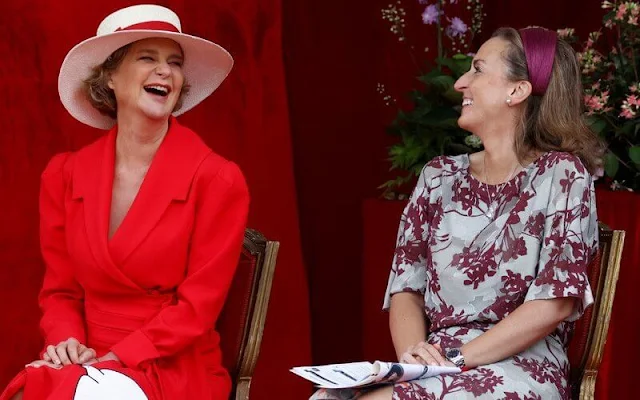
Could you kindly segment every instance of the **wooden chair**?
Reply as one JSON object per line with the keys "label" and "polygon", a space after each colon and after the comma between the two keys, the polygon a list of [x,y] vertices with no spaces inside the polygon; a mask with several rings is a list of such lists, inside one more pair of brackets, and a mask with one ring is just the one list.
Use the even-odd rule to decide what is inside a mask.
{"label": "wooden chair", "polygon": [[599,228],[599,249],[598,254],[589,267],[588,274],[594,297],[594,304],[586,310],[582,318],[576,323],[574,335],[570,343],[568,352],[571,369],[570,383],[573,399],[588,400],[594,399],[597,374],[601,362],[609,325],[620,265],[620,261],[623,247],[625,231],[612,230],[601,224]]}
{"label": "wooden chair", "polygon": [[237,270],[224,307],[217,324],[218,331],[221,337],[221,345],[223,356],[223,363],[231,375],[233,385],[230,400],[249,400],[251,380],[259,354],[278,250],[279,242],[269,241],[261,234],[255,230],[247,229],[245,234],[242,253]]}

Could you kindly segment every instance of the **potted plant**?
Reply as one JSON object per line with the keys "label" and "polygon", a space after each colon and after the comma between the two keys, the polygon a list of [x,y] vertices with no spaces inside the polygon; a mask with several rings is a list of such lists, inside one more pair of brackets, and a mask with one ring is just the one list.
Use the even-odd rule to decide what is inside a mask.
{"label": "potted plant", "polygon": [[640,91],[640,28],[638,21],[640,6],[637,2],[630,1],[618,2],[602,1],[602,7],[606,12],[603,18],[603,27],[597,31],[590,33],[586,41],[580,44],[572,29],[568,28],[557,31],[561,36],[575,44],[580,60],[585,91],[585,105],[587,117],[592,129],[606,141],[608,148],[605,158],[604,173],[614,188],[624,188],[635,191],[640,189]]}

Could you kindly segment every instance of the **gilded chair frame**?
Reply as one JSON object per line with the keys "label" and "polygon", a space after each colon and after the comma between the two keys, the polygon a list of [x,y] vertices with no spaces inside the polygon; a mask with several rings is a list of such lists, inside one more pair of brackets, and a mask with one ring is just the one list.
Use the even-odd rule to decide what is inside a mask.
{"label": "gilded chair frame", "polygon": [[258,359],[265,323],[279,246],[279,242],[267,240],[261,233],[252,229],[246,229],[244,239],[243,248],[256,258],[256,275],[251,290],[249,310],[243,333],[243,338],[238,359],[238,375],[235,384],[235,400],[249,400],[252,377]]}
{"label": "gilded chair frame", "polygon": [[609,326],[617,282],[620,269],[620,264],[624,241],[625,232],[620,230],[612,230],[600,223],[599,232],[601,265],[597,282],[597,287],[592,288],[594,296],[593,312],[589,326],[585,350],[580,364],[582,368],[578,398],[582,400],[593,400],[595,395],[595,389],[598,370],[601,363]]}

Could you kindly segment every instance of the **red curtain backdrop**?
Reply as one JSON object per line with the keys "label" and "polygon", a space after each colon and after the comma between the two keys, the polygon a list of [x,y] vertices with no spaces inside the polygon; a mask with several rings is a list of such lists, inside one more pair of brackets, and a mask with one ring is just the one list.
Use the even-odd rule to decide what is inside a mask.
{"label": "red curtain backdrop", "polygon": [[[218,0],[214,2],[176,0],[155,2],[172,7],[182,18],[185,31],[217,40],[231,51],[237,63],[229,79],[214,96],[180,119],[198,132],[216,151],[241,164],[253,194],[250,224],[282,243],[261,356],[251,395],[260,398],[300,399],[307,395],[311,388],[287,372],[289,367],[310,362],[306,279],[301,250],[307,267],[312,313],[313,361],[317,363],[357,360],[362,357],[362,308],[380,309],[382,293],[362,296],[372,291],[363,282],[363,230],[372,228],[364,223],[361,212],[363,200],[380,194],[376,187],[390,177],[385,149],[394,140],[384,132],[395,111],[385,106],[376,91],[377,82],[384,83],[391,94],[400,95],[414,85],[416,68],[382,19],[380,10],[390,3],[385,0],[350,1],[336,0]],[[0,386],[38,350],[36,295],[43,272],[37,245],[37,197],[39,173],[54,152],[77,148],[95,139],[99,133],[72,120],[57,101],[56,81],[58,68],[69,47],[94,33],[98,22],[109,12],[135,2],[119,0],[87,5],[82,0],[5,0],[0,3],[0,51],[6,58],[0,65],[0,118],[3,130],[0,134],[0,322],[0,341],[8,345],[0,360]],[[532,2],[493,0],[484,2],[487,15],[484,32],[478,43],[499,26],[543,25],[550,28],[575,27],[580,35],[598,28],[601,16],[600,1]],[[404,0],[408,19],[419,20],[421,8],[417,0]],[[421,46],[435,48],[434,34],[425,31],[420,37]],[[618,329],[612,342],[623,343],[624,329]],[[611,398],[624,397],[625,391],[612,392]],[[284,54],[287,96],[281,62]],[[611,366],[617,373],[628,366]],[[298,236],[299,209],[302,244]],[[614,319],[623,315],[614,310]],[[618,297],[631,296],[619,291]]]}
{"label": "red curtain backdrop", "polygon": [[[155,2],[171,8],[180,15],[185,32],[218,41],[233,54],[237,63],[229,78],[213,96],[180,119],[183,123],[198,132],[211,147],[222,155],[239,163],[247,178],[252,195],[250,225],[282,243],[264,335],[262,350],[252,387],[252,399],[288,398],[299,399],[308,395],[311,387],[288,372],[289,367],[310,363],[310,334],[306,276],[302,261],[297,212],[281,45],[281,5],[279,0],[218,0],[214,2],[173,0]],[[2,126],[0,137],[0,314],[0,343],[4,344],[0,362],[0,387],[4,387],[10,377],[36,356],[40,346],[36,298],[43,272],[37,241],[38,212],[37,207],[39,176],[50,157],[57,152],[78,148],[97,138],[101,133],[74,121],[61,106],[57,93],[57,73],[64,56],[73,45],[95,34],[98,23],[111,11],[136,3],[132,1],[87,2],[80,0],[3,0],[0,4],[0,53],[4,55],[4,62],[0,63],[0,119]]]}
{"label": "red curtain backdrop", "polygon": [[[379,115],[386,112],[375,91],[377,81],[392,76],[392,67],[405,82],[411,82],[413,72],[405,73],[409,68],[405,65],[393,66],[385,56],[385,49],[391,49],[395,41],[380,24],[380,10],[387,0],[348,1],[340,0],[283,0],[285,65],[289,93],[295,170],[298,192],[303,252],[308,270],[311,294],[313,359],[315,363],[328,363],[361,359],[361,327],[359,323],[361,283],[360,279],[362,234],[360,208],[362,199],[377,194],[376,187],[382,182],[387,166],[384,160],[387,146],[392,142],[384,133],[384,125],[392,117],[388,112],[385,119]],[[382,297],[372,300],[376,308]]]}
{"label": "red curtain backdrop", "polygon": [[610,325],[603,361],[596,387],[596,398],[603,399],[614,399],[633,398],[632,393],[637,392],[637,383],[635,373],[634,361],[640,354],[640,344],[637,339],[640,331],[640,320],[637,316],[637,300],[635,294],[637,290],[637,284],[640,279],[640,219],[640,195],[635,193],[621,192],[613,192],[605,190],[597,190],[596,195],[599,220],[605,223],[612,228],[626,231],[625,240]]}

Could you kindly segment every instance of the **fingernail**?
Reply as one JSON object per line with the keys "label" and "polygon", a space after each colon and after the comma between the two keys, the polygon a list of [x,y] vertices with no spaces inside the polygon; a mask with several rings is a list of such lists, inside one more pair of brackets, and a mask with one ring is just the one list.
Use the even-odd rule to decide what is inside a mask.
{"label": "fingernail", "polygon": [[54,360],[54,364],[56,365],[60,365],[61,364],[60,360]]}

